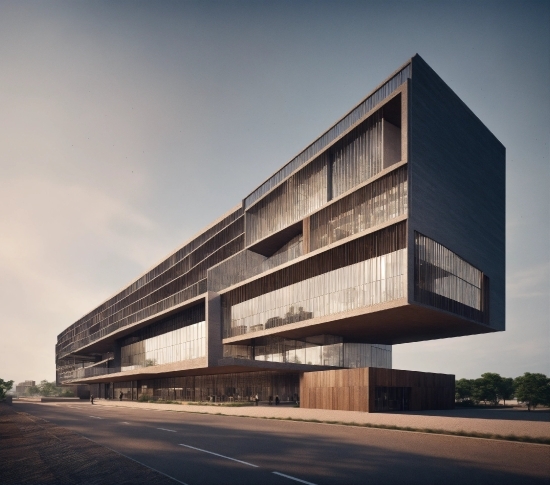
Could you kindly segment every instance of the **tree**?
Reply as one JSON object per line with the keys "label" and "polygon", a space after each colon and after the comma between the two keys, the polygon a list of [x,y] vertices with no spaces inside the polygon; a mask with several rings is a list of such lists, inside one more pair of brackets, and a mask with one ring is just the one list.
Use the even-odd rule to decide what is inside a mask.
{"label": "tree", "polygon": [[39,391],[40,395],[45,396],[58,396],[61,390],[57,388],[55,383],[54,381],[50,382],[46,380],[42,380],[39,385]]}
{"label": "tree", "polygon": [[510,378],[502,378],[498,391],[499,394],[499,398],[503,400],[503,404],[505,405],[506,401],[512,399],[514,396],[515,392],[514,379]]}
{"label": "tree", "polygon": [[2,379],[0,379],[0,399],[4,399],[6,395],[6,393],[12,389],[14,381],[13,380],[5,381]]}
{"label": "tree", "polygon": [[456,381],[455,386],[455,400],[460,402],[471,401],[473,402],[473,380],[463,378]]}
{"label": "tree", "polygon": [[26,390],[25,393],[30,396],[35,396],[40,394],[40,389],[38,386],[34,385],[33,386],[29,386]]}
{"label": "tree", "polygon": [[544,374],[538,373],[530,373],[526,372],[523,376],[517,377],[514,382],[516,390],[515,394],[518,400],[527,404],[528,411],[540,404],[550,405],[550,380]]}
{"label": "tree", "polygon": [[498,404],[498,386],[502,378],[499,374],[491,373],[485,373],[479,378],[474,380],[474,399],[478,401],[484,401],[485,405],[488,402],[494,405]]}

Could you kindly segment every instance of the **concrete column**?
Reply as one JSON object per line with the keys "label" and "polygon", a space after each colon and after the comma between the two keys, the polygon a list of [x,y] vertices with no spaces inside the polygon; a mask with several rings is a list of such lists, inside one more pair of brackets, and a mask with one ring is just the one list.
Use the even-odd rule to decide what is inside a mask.
{"label": "concrete column", "polygon": [[223,357],[222,334],[221,298],[219,294],[214,292],[208,291],[205,304],[206,326],[207,333],[206,340],[206,354],[208,367],[213,367],[218,365],[218,360]]}

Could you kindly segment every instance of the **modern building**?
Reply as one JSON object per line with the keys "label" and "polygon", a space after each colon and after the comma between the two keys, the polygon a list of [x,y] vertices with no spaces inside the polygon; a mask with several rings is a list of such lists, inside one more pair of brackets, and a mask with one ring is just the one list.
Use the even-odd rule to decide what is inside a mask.
{"label": "modern building", "polygon": [[30,388],[35,386],[35,381],[31,380],[26,380],[16,385],[15,395],[19,396],[25,396]]}
{"label": "modern building", "polygon": [[[392,368],[392,345],[505,330],[505,147],[417,54],[329,129],[231,209],[173,253],[59,334],[56,349],[57,379],[58,384],[88,384],[95,396],[135,399],[145,396],[181,400],[246,400],[258,394],[262,401],[277,395],[284,401],[304,396],[301,405],[364,410],[399,409],[453,406],[454,376],[380,371]],[[426,398],[421,402],[413,389],[422,389]],[[360,405],[361,397],[371,400],[370,408]],[[361,389],[350,399],[351,388]]]}

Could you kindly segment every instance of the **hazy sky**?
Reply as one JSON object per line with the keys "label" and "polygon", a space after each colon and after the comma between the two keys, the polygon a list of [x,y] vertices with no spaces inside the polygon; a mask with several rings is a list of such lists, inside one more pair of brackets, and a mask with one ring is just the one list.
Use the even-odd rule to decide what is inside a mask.
{"label": "hazy sky", "polygon": [[501,333],[394,346],[394,368],[452,373],[458,377],[476,377],[487,370],[514,377],[526,371],[550,373],[550,2],[413,1],[347,2],[272,1],[268,2],[69,1],[0,1],[0,378],[19,380],[55,379],[54,347],[59,333],[239,202],[260,183],[334,123],[410,57],[418,52],[490,129],[507,148],[507,331]]}

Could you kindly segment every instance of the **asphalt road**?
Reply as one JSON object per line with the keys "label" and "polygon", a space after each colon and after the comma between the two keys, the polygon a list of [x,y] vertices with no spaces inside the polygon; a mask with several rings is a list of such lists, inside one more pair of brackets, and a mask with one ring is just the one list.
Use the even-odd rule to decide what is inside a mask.
{"label": "asphalt road", "polygon": [[550,483],[550,446],[366,428],[164,411],[96,406],[86,403],[16,403],[16,410],[39,416],[73,431],[188,485],[209,484],[317,484],[398,484],[402,483],[441,484],[507,484]]}

